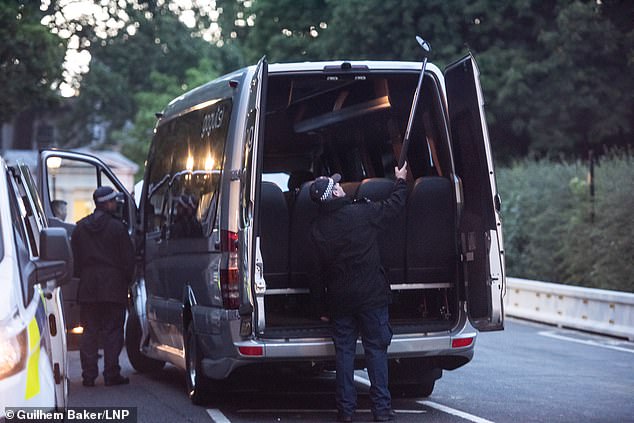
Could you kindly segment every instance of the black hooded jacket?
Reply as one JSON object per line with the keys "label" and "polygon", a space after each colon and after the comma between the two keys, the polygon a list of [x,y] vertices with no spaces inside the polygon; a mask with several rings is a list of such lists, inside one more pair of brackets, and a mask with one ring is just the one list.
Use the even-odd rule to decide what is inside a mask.
{"label": "black hooded jacket", "polygon": [[132,244],[126,228],[122,222],[107,212],[97,209],[92,214],[80,220],[73,233],[71,242],[73,250],[75,267],[75,274],[81,278],[78,290],[78,299],[79,303],[102,302],[127,303],[127,293],[129,285],[132,281],[135,260]]}
{"label": "black hooded jacket", "polygon": [[407,184],[403,179],[397,179],[390,197],[380,202],[371,202],[366,199],[353,201],[347,197],[332,200],[320,205],[320,214],[313,224],[312,235],[317,248],[327,292],[327,297],[331,316],[347,315],[384,306],[391,302],[391,290],[381,263],[377,238],[379,233],[390,219],[396,217],[404,205],[407,197]]}

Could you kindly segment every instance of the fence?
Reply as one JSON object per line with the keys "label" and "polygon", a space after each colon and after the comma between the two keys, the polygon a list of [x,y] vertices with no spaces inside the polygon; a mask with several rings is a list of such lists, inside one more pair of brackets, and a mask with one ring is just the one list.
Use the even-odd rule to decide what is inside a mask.
{"label": "fence", "polygon": [[621,337],[634,341],[634,294],[630,293],[587,288],[513,278],[507,278],[507,292],[505,298],[505,315],[526,319],[577,329]]}

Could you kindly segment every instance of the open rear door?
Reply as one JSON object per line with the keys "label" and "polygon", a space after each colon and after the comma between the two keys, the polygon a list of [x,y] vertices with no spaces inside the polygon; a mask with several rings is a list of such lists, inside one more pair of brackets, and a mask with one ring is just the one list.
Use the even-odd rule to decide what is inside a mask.
{"label": "open rear door", "polygon": [[239,251],[245,252],[240,258],[242,262],[240,268],[245,270],[242,276],[242,303],[240,308],[241,322],[240,332],[243,337],[254,333],[256,325],[258,330],[263,330],[264,324],[264,297],[265,285],[263,277],[262,262],[258,239],[256,199],[260,193],[259,167],[261,163],[261,140],[264,130],[267,80],[268,80],[268,65],[266,55],[259,60],[251,80],[245,81],[249,86],[248,109],[243,144],[242,165],[240,183],[240,206]]}
{"label": "open rear door", "polygon": [[[48,219],[49,226],[65,228],[70,236],[78,220],[94,211],[92,194],[98,186],[110,186],[116,191],[122,194],[123,202],[119,204],[117,215],[127,226],[131,236],[133,236],[136,222],[136,205],[133,198],[124,185],[104,162],[93,155],[71,151],[51,149],[40,150],[37,173],[37,182],[43,209]],[[77,349],[79,337],[83,331],[79,317],[79,308],[76,302],[78,279],[74,278],[62,287],[62,293],[69,349]]]}
{"label": "open rear door", "polygon": [[490,145],[484,112],[484,100],[480,85],[478,67],[471,54],[448,66],[445,73],[453,152],[457,175],[461,179],[464,193],[464,206],[460,221],[460,230],[465,286],[470,321],[478,330],[503,330],[503,295],[505,283],[502,232],[499,213],[500,205],[499,197],[497,193]]}

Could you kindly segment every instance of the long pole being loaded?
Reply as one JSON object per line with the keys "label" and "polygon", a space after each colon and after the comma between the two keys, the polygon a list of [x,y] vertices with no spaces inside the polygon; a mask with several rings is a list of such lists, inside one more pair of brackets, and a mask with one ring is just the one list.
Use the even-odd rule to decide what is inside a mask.
{"label": "long pole being loaded", "polygon": [[407,158],[407,154],[409,143],[411,130],[419,98],[423,80],[427,62],[427,53],[431,52],[431,47],[429,43],[418,36],[416,36],[416,40],[423,50],[424,51],[423,56],[422,68],[414,95],[408,121],[406,130],[402,145],[402,146],[398,163],[398,167],[401,169]]}

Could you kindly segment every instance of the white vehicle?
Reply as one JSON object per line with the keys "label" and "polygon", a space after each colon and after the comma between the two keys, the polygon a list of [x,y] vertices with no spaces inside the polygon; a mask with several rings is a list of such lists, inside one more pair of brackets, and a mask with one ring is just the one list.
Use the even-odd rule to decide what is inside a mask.
{"label": "white vehicle", "polygon": [[[315,311],[315,291],[320,285],[317,259],[310,235],[311,222],[318,210],[308,195],[309,181],[320,175],[340,173],[347,195],[378,200],[388,195],[394,180],[394,165],[403,150],[407,150],[409,197],[404,211],[379,238],[382,263],[394,294],[390,312],[394,336],[388,351],[392,395],[429,396],[443,370],[454,370],[472,359],[478,330],[503,330],[504,256],[497,190],[476,63],[470,54],[443,71],[431,64],[422,73],[420,62],[313,62],[267,65],[265,60],[216,79],[171,101],[160,116],[148,155],[137,218],[135,201],[128,193],[121,217],[136,231],[139,256],[138,279],[131,292],[131,304],[126,333],[126,345],[131,364],[139,371],[157,371],[168,361],[186,371],[187,392],[194,403],[204,402],[206,393],[237,370],[246,372],[288,366],[314,371],[333,368],[335,355],[330,326]],[[109,184],[126,193],[102,162],[73,152],[49,151],[42,155],[41,169],[47,170],[46,160],[55,157],[95,167],[86,173],[97,176],[96,185]],[[49,177],[43,173],[40,179],[45,208],[50,201]],[[416,87],[422,87],[415,112],[410,108]],[[362,343],[358,344],[359,367],[363,367]],[[409,149],[403,148],[403,133],[409,136]]]}
{"label": "white vehicle", "polygon": [[49,228],[32,179],[27,167],[21,164],[9,167],[0,156],[0,292],[0,395],[0,420],[5,416],[5,407],[39,407],[52,410],[66,407],[68,386],[65,329],[62,308],[60,285],[68,281],[72,272],[72,256],[65,230],[58,228]]}

